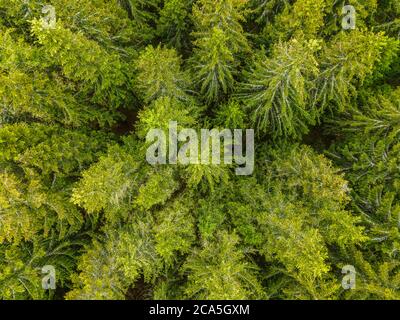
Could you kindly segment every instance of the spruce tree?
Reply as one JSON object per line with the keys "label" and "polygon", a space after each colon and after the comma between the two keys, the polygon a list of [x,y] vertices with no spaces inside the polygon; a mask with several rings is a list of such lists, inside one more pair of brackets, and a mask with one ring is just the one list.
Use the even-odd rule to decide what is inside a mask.
{"label": "spruce tree", "polygon": [[[400,201],[400,115],[399,0],[197,0],[75,0],[28,1],[0,0],[0,300],[49,299],[178,299],[399,299]],[[149,148],[148,133],[155,128],[169,137],[170,123],[177,123],[177,130],[190,129],[200,137],[201,129],[255,129],[255,162],[252,176],[236,176],[239,163],[150,163],[145,159]],[[353,5],[357,17],[354,29],[343,30],[343,5]],[[348,291],[342,284],[344,266],[355,268],[356,287]],[[56,270],[55,290],[42,285],[47,268]],[[188,142],[178,141],[178,148]]]}

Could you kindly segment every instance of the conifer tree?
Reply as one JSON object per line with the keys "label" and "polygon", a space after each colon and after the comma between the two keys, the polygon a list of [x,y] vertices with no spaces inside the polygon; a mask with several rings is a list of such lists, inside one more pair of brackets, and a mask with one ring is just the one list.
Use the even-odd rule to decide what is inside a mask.
{"label": "conifer tree", "polygon": [[191,46],[189,38],[190,29],[192,28],[192,22],[190,17],[193,0],[164,0],[163,8],[160,11],[160,15],[157,27],[158,34],[164,43],[167,43],[179,51],[188,50]]}
{"label": "conifer tree", "polygon": [[135,85],[137,90],[140,94],[146,103],[150,102],[161,97],[172,97],[181,100],[188,100],[188,86],[189,82],[187,74],[181,70],[181,62],[180,58],[174,49],[161,48],[163,47],[159,46],[156,48],[149,46],[140,54],[137,63],[138,72]]}
{"label": "conifer tree", "polygon": [[314,124],[317,116],[317,112],[310,103],[310,92],[314,86],[313,80],[318,74],[318,63],[314,54],[319,48],[319,43],[315,41],[299,41],[294,39],[287,43],[279,43],[274,49],[272,57],[267,58],[264,51],[259,52],[257,60],[249,71],[245,72],[246,81],[242,85],[241,96],[244,104],[251,114],[251,120],[261,134],[267,133],[274,137],[299,137],[308,130],[308,126]]}
{"label": "conifer tree", "polygon": [[[181,0],[55,0],[43,1],[0,0],[0,300],[45,299],[280,299],[399,299],[400,201],[400,115],[399,0]],[[254,171],[251,176],[235,175],[239,163],[149,163],[146,158],[151,142],[147,135],[155,128],[169,137],[170,123],[177,124],[177,130],[190,129],[200,137],[201,129],[256,129]],[[343,5],[354,6],[356,17],[354,29],[342,30]],[[356,270],[356,287],[348,291],[342,284],[344,266]],[[45,271],[55,268],[54,289],[44,287]],[[177,147],[187,146],[188,141],[178,141]],[[210,149],[197,153],[199,160]]]}
{"label": "conifer tree", "polygon": [[197,39],[193,42],[196,47],[191,61],[195,84],[200,88],[200,93],[205,101],[208,103],[216,102],[233,89],[235,81],[236,70],[238,66],[240,53],[248,51],[249,46],[241,24],[245,17],[246,11],[245,5],[246,1],[238,0],[225,0],[217,2],[209,0],[202,0],[193,5],[193,18],[195,29],[194,35]]}

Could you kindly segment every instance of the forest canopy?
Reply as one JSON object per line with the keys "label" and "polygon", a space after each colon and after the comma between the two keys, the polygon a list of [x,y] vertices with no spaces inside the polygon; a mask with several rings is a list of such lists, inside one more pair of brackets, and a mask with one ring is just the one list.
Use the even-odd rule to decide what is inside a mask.
{"label": "forest canopy", "polygon": [[[400,0],[65,0],[0,0],[0,300],[51,299],[342,299],[400,299]],[[171,122],[192,136],[203,129],[242,131],[254,130],[254,169],[249,175],[237,175],[238,163],[184,163],[151,164],[146,159],[149,131],[157,128],[166,133]],[[343,283],[350,265],[356,282]]]}

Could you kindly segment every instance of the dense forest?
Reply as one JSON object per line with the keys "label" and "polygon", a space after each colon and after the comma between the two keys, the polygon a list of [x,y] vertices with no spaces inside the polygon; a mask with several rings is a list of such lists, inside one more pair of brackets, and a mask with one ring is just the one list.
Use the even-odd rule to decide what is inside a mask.
{"label": "dense forest", "polygon": [[[51,299],[57,300],[94,299],[280,299],[400,299],[400,0],[0,0],[0,300]],[[149,147],[148,132],[159,127],[165,133],[172,123],[199,133],[201,129],[254,130],[254,170],[249,175],[237,175],[238,163],[150,163],[145,159]]]}

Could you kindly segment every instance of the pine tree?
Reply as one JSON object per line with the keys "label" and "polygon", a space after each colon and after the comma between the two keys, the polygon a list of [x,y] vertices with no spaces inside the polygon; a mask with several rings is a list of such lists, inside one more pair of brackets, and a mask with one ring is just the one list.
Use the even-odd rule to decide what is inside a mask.
{"label": "pine tree", "polygon": [[189,99],[188,92],[188,77],[185,72],[181,70],[181,60],[174,49],[163,48],[159,46],[156,48],[149,46],[140,55],[137,64],[138,74],[136,80],[136,89],[141,94],[144,101],[148,103],[161,97],[169,97],[184,101]]}
{"label": "pine tree", "polygon": [[317,112],[310,103],[310,92],[314,86],[314,80],[318,73],[318,63],[315,57],[315,53],[319,48],[318,41],[299,41],[294,39],[287,43],[279,43],[274,49],[272,57],[267,58],[264,51],[259,52],[257,60],[249,71],[243,73],[246,79],[241,86],[241,97],[247,109],[251,114],[251,120],[260,134],[269,134],[275,138],[282,136],[287,137],[299,137],[308,131],[308,126],[314,124],[317,116]]}
{"label": "pine tree", "polygon": [[[41,0],[0,0],[0,300],[45,299],[332,299],[399,299],[400,129],[399,0],[197,0],[75,0],[52,0],[46,8]],[[161,129],[169,139],[170,123],[177,123],[178,132],[187,127],[199,134],[201,129],[255,129],[255,164],[252,176],[236,176],[237,163],[150,163],[145,159],[151,142],[147,138],[151,129]],[[356,29],[342,30],[343,5],[353,5],[356,11]],[[342,285],[343,267],[354,266],[356,287],[347,291]],[[54,267],[56,290],[43,288],[46,269]],[[179,149],[188,141],[178,141]]]}
{"label": "pine tree", "polygon": [[237,0],[225,0],[218,2],[207,0],[202,0],[193,6],[193,19],[196,31],[194,33],[196,40],[194,41],[195,51],[191,60],[192,72],[195,84],[200,88],[200,92],[203,98],[208,104],[219,101],[222,97],[232,90],[235,83],[236,70],[238,66],[240,53],[245,52],[250,49],[241,24],[246,14],[244,5],[247,1]]}
{"label": "pine tree", "polygon": [[187,50],[191,47],[189,37],[190,30],[192,27],[192,23],[190,15],[193,2],[192,0],[164,0],[163,8],[160,11],[160,15],[157,27],[158,34],[164,43],[166,43],[180,51]]}
{"label": "pine tree", "polygon": [[242,252],[236,248],[239,238],[234,234],[230,234],[226,232],[218,232],[212,243],[205,242],[202,248],[194,251],[185,264],[182,270],[188,273],[188,285],[185,292],[188,297],[200,299],[236,299],[257,298],[261,297],[261,287],[257,280],[256,275],[257,268],[250,263],[244,260],[244,256]]}

